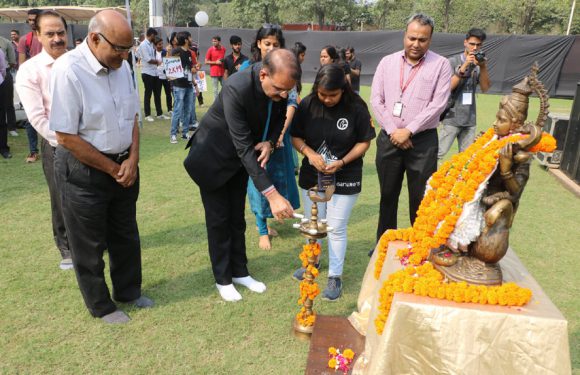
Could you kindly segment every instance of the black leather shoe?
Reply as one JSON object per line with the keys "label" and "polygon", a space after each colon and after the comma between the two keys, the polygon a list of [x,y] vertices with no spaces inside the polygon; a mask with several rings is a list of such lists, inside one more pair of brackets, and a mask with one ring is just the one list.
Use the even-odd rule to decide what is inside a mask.
{"label": "black leather shoe", "polygon": [[1,153],[2,157],[6,159],[8,159],[12,158],[12,154],[8,151],[5,151]]}

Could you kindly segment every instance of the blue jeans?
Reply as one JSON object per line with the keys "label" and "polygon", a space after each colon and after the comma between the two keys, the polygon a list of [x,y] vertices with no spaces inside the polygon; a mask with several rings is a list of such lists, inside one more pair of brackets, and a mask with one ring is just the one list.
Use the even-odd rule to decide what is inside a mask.
{"label": "blue jeans", "polygon": [[25,126],[25,128],[27,135],[29,145],[29,149],[30,153],[37,153],[39,152],[38,147],[38,136],[36,131],[30,123],[30,122],[26,121]]}
{"label": "blue jeans", "polygon": [[218,101],[217,100],[220,90],[221,89],[217,87],[219,86],[223,88],[223,77],[221,76],[212,76],[212,82],[214,98],[214,101]]}
{"label": "blue jeans", "polygon": [[[328,225],[335,229],[328,234],[329,268],[328,277],[340,277],[343,272],[344,261],[347,248],[347,225],[354,205],[359,195],[360,194],[346,195],[334,194],[329,202],[317,203],[319,220],[326,218]],[[312,203],[305,189],[300,189],[302,194],[305,217],[310,218],[311,209]]]}
{"label": "blue jeans", "polygon": [[171,126],[170,135],[176,135],[180,120],[183,127],[182,134],[186,135],[189,130],[189,121],[191,114],[191,109],[193,101],[193,87],[183,88],[173,86],[174,103],[173,114],[171,122]]}
{"label": "blue jeans", "polygon": [[195,88],[193,88],[192,95],[192,103],[191,110],[189,118],[189,125],[190,127],[194,127],[197,123],[196,108],[196,100],[197,100],[196,96],[196,92]]}

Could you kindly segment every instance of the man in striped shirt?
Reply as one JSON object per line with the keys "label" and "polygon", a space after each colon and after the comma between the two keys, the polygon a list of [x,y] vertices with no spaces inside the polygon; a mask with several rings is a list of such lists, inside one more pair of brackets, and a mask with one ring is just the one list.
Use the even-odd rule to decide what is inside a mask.
{"label": "man in striped shirt", "polygon": [[409,197],[409,212],[412,225],[425,190],[426,182],[437,167],[438,138],[436,130],[440,115],[446,106],[449,94],[452,69],[447,59],[429,50],[434,27],[434,22],[432,18],[423,14],[416,14],[409,19],[404,36],[404,49],[383,58],[377,67],[371,87],[371,106],[381,131],[377,139],[376,166],[378,174],[381,192],[379,221],[377,231],[377,241],[387,229],[397,228],[397,218],[398,202],[404,176],[406,172]]}

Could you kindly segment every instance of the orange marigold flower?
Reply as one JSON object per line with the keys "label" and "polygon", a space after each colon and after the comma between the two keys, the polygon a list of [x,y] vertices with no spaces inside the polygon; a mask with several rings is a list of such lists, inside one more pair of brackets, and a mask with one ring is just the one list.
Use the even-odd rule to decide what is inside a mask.
{"label": "orange marigold flower", "polygon": [[347,348],[347,349],[344,350],[343,355],[346,359],[352,360],[353,359],[355,354],[352,350]]}

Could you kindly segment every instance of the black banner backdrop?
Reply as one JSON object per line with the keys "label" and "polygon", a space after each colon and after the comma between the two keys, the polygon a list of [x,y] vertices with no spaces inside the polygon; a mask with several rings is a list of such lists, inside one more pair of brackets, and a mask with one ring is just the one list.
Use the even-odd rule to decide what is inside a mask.
{"label": "black banner backdrop", "polygon": [[[487,55],[492,84],[489,93],[504,94],[511,92],[511,87],[522,79],[528,72],[532,64],[537,61],[540,66],[540,77],[552,97],[573,98],[575,93],[576,84],[580,79],[580,36],[503,35],[489,35],[482,49]],[[303,65],[303,81],[312,82],[319,67],[319,52],[325,45],[353,46],[357,57],[362,63],[361,85],[370,85],[376,67],[383,57],[403,48],[403,31],[346,32],[302,31],[285,31],[286,47],[291,48],[298,40],[307,46],[306,58]],[[248,29],[196,28],[164,27],[159,29],[164,41],[174,31],[187,30],[191,32],[194,41],[199,40],[201,54],[200,61],[204,62],[205,52],[210,45],[212,36],[219,35],[224,46],[230,51],[229,40],[231,35],[241,36],[243,43],[243,53],[249,55],[250,45],[255,37],[256,30]],[[434,33],[430,49],[446,57],[462,52],[463,46],[464,34]],[[75,38],[86,36],[87,25],[69,25],[70,45]],[[23,34],[30,29],[24,24],[0,24],[0,35],[7,37],[11,29],[19,29]]]}

